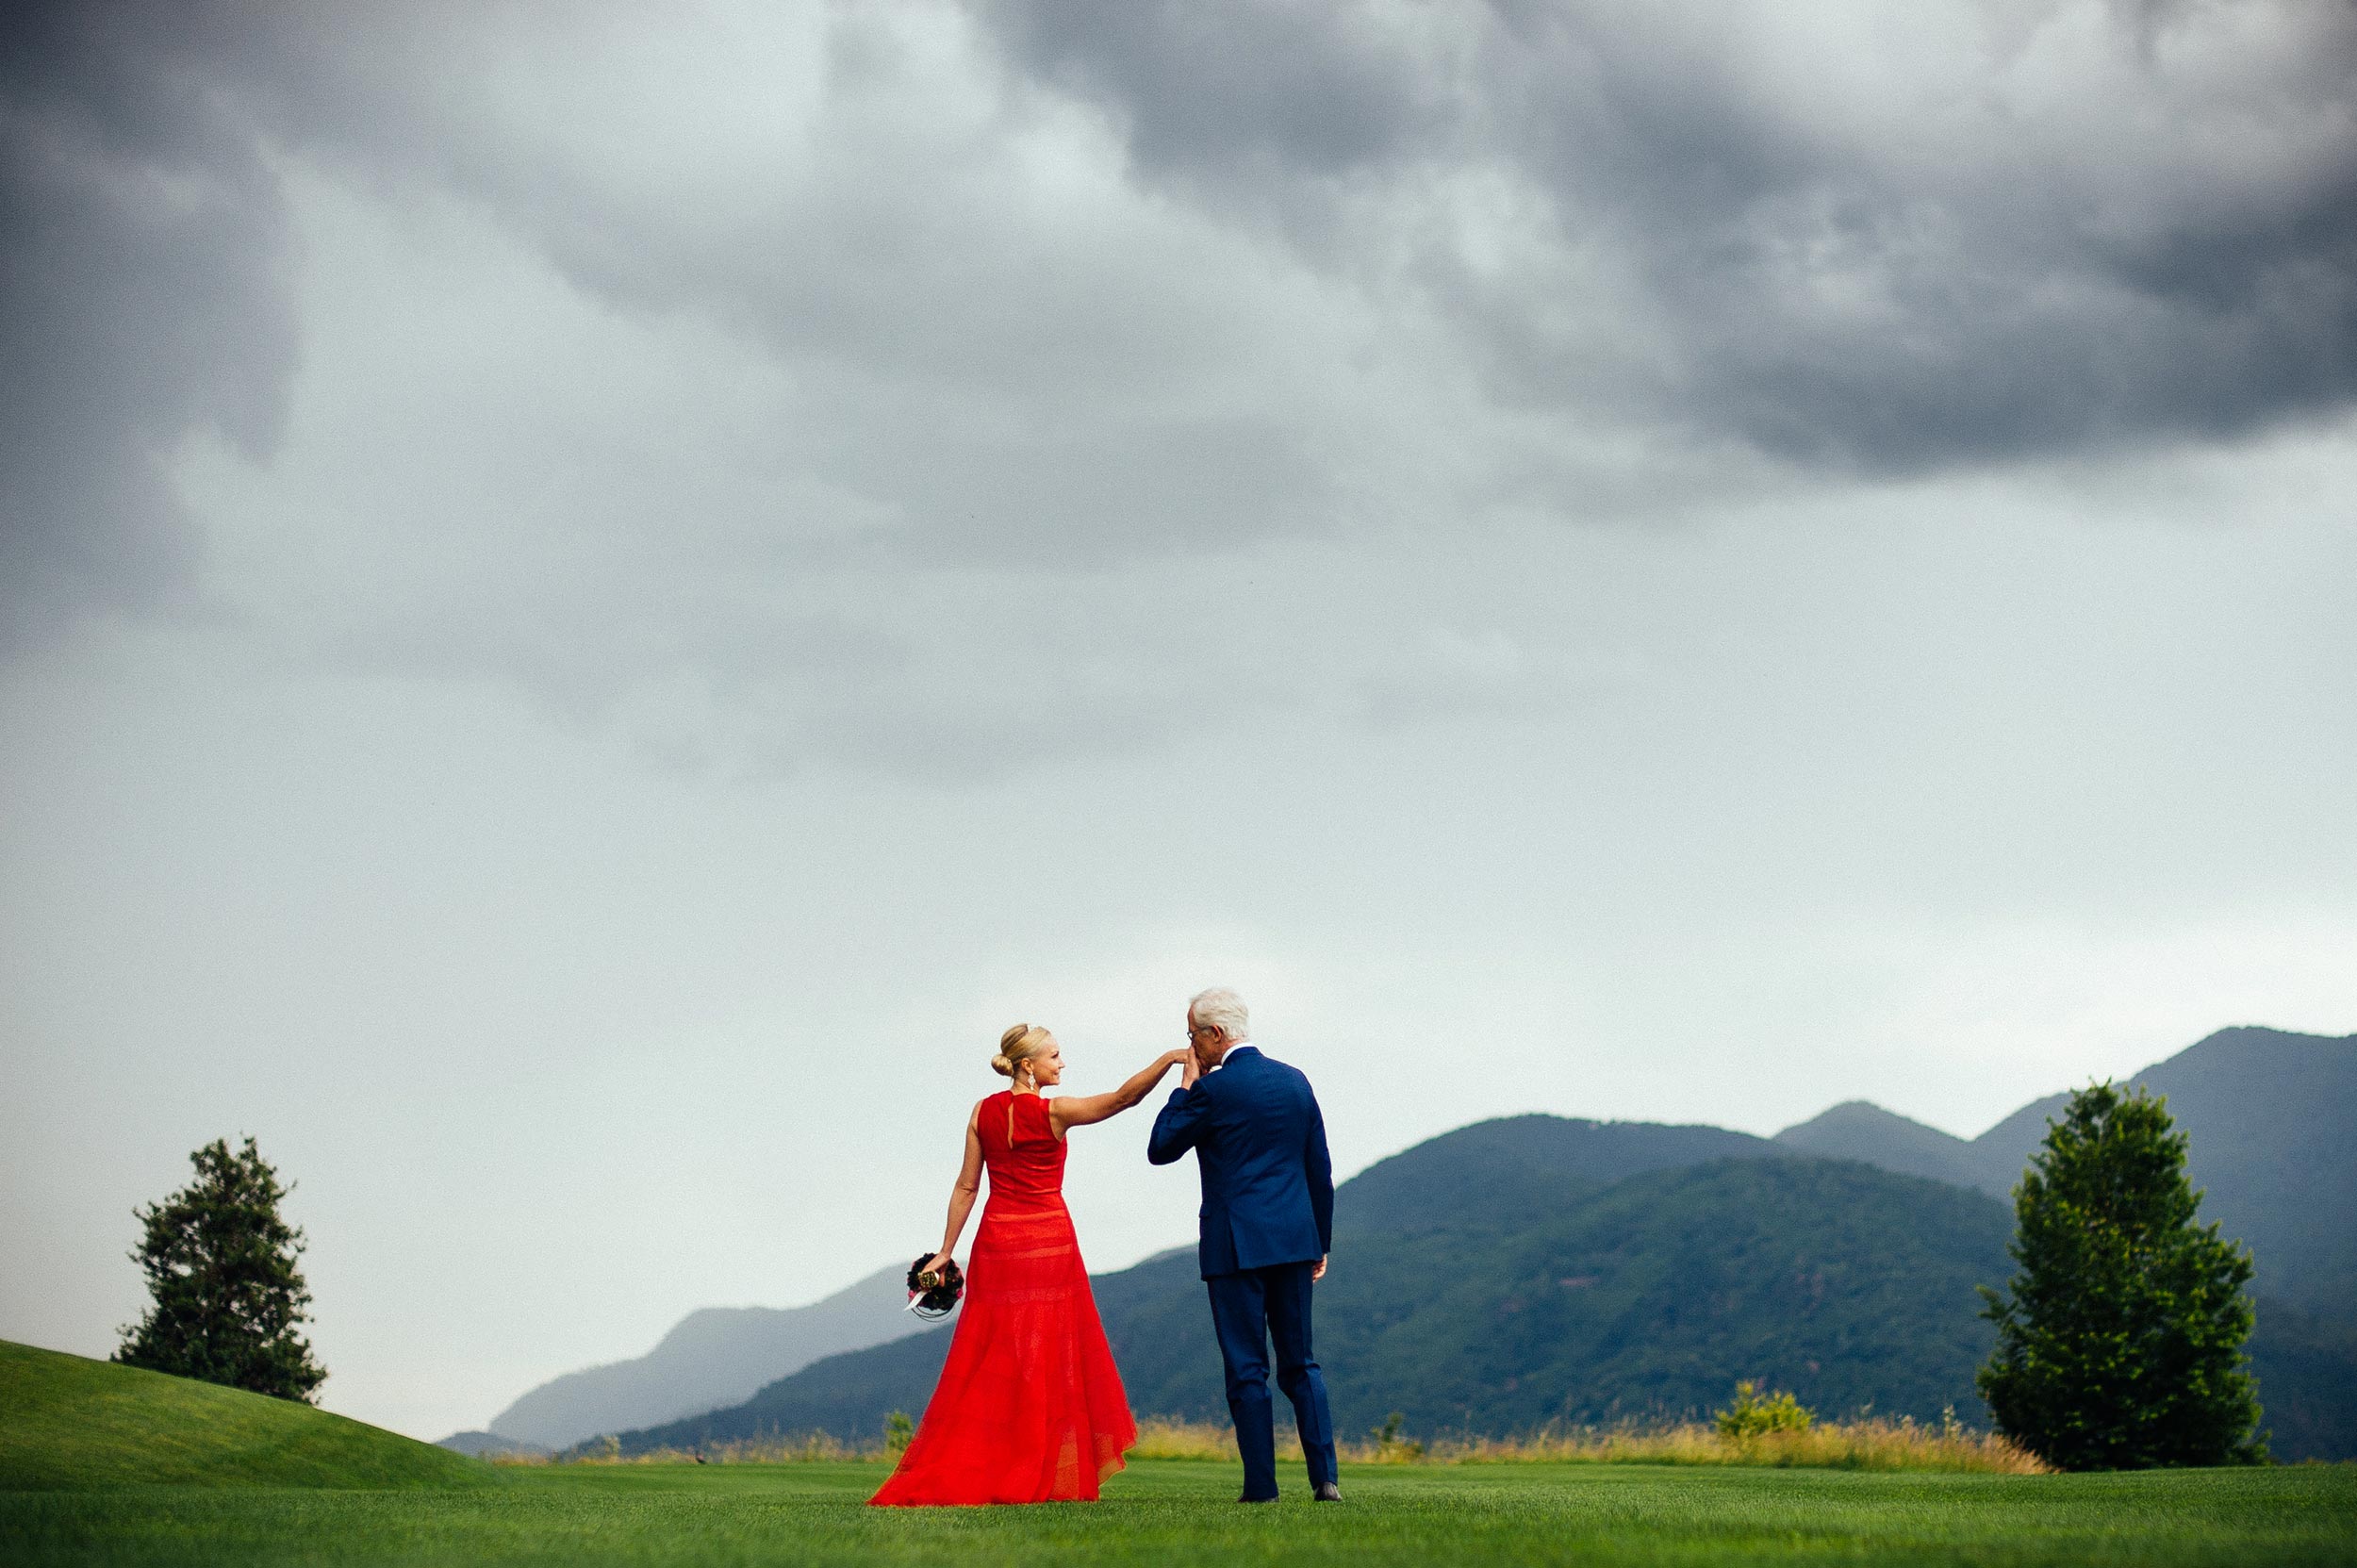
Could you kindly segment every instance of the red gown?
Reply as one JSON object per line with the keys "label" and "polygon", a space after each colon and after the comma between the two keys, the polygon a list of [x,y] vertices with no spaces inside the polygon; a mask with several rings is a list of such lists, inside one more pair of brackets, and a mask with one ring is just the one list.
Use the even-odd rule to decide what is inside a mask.
{"label": "red gown", "polygon": [[988,1197],[969,1257],[965,1297],[943,1371],[912,1442],[872,1506],[1020,1503],[1098,1498],[1101,1480],[1122,1468],[1137,1429],[1098,1316],[1062,1189],[1066,1147],[1053,1134],[1045,1099],[1003,1091],[983,1101],[977,1125],[989,1179]]}

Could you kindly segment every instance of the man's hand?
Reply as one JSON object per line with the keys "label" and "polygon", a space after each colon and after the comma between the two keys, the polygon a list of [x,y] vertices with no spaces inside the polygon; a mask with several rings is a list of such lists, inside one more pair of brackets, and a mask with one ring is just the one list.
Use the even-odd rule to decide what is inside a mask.
{"label": "man's hand", "polygon": [[1313,1282],[1320,1280],[1325,1277],[1327,1271],[1328,1256],[1322,1256],[1313,1268],[1311,1276]]}
{"label": "man's hand", "polygon": [[1192,1089],[1201,1077],[1203,1069],[1198,1054],[1191,1048],[1186,1053],[1182,1067],[1181,1089]]}

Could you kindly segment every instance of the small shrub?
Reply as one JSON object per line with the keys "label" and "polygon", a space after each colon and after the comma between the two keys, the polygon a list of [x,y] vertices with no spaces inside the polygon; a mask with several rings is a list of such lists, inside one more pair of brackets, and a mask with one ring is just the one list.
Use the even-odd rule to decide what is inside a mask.
{"label": "small shrub", "polygon": [[907,1412],[896,1410],[887,1414],[884,1425],[884,1447],[886,1456],[896,1459],[906,1450],[913,1439],[915,1431],[915,1422]]}
{"label": "small shrub", "polygon": [[1412,1463],[1424,1458],[1427,1447],[1423,1441],[1403,1438],[1400,1431],[1405,1418],[1402,1412],[1392,1411],[1380,1427],[1371,1431],[1372,1450],[1363,1457],[1374,1462],[1395,1463]]}
{"label": "small shrub", "polygon": [[1788,1391],[1777,1391],[1763,1395],[1752,1380],[1738,1381],[1734,1401],[1728,1409],[1713,1412],[1719,1434],[1731,1440],[1741,1441],[1774,1433],[1806,1431],[1815,1418]]}

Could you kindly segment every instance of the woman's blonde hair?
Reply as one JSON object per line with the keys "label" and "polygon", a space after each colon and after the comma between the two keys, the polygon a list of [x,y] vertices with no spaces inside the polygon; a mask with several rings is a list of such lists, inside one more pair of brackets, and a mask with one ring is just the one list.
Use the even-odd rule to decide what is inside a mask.
{"label": "woman's blonde hair", "polygon": [[992,1069],[1000,1075],[1012,1079],[1020,1064],[1045,1048],[1049,1036],[1046,1028],[1019,1022],[1002,1032],[998,1052],[991,1060]]}

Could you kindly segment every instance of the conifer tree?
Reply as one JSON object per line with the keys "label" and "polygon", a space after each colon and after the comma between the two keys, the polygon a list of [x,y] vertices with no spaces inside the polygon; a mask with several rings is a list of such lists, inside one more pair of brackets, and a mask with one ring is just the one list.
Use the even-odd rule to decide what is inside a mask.
{"label": "conifer tree", "polygon": [[278,1203],[288,1192],[249,1137],[239,1151],[218,1139],[190,1156],[197,1176],[188,1187],[135,1213],[145,1228],[141,1245],[130,1254],[146,1275],[152,1304],[140,1322],[127,1329],[113,1359],[119,1362],[307,1403],[327,1375],[298,1330],[312,1297],[295,1263],[305,1241],[279,1215]]}
{"label": "conifer tree", "polygon": [[2001,1431],[2061,1469],[2080,1470],[2248,1463],[2266,1459],[2255,1386],[2243,1350],[2255,1316],[2246,1287],[2253,1271],[2248,1249],[2195,1220],[2200,1197],[2185,1176],[2186,1135],[2175,1130],[2163,1100],[2104,1083],[2076,1093],[2015,1190],[2018,1230],[2009,1250],[2017,1267],[2006,1296],[1982,1287],[1999,1342],[1976,1380]]}

